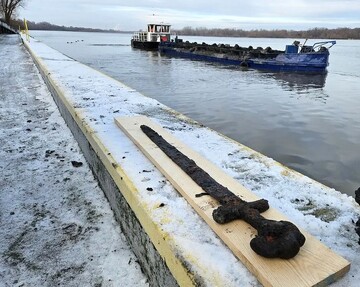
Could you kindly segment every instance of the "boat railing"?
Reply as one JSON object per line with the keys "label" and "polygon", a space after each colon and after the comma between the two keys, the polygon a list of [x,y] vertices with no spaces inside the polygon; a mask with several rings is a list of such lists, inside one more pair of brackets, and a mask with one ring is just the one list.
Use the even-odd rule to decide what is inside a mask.
{"label": "boat railing", "polygon": [[301,48],[300,53],[322,53],[327,52],[330,48],[336,44],[336,41],[320,41],[322,42],[317,42],[312,45],[313,46],[302,45]]}
{"label": "boat railing", "polygon": [[137,41],[141,41],[143,42],[147,41],[147,32],[137,32],[133,34],[133,40]]}
{"label": "boat railing", "polygon": [[323,41],[321,42],[317,42],[313,44],[312,49],[316,52],[322,52],[328,50],[337,43],[335,42],[337,41]]}

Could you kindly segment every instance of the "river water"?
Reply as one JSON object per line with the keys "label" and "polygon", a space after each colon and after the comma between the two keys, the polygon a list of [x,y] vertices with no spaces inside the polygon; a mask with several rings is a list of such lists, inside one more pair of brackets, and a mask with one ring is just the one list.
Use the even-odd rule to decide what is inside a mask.
{"label": "river water", "polygon": [[[354,192],[360,185],[360,40],[340,40],[330,51],[330,64],[327,75],[305,75],[263,72],[207,63],[161,56],[156,52],[149,52],[133,49],[129,46],[131,34],[36,31],[32,31],[31,35],[63,53],[81,62],[106,73],[149,97],[155,98],[164,104],[280,162],[289,167],[342,192],[354,196]],[[239,44],[241,46],[265,47],[270,46],[274,49],[282,49],[297,39],[274,39],[191,37],[184,36],[183,40],[211,43]],[[313,39],[307,44],[313,44]]]}

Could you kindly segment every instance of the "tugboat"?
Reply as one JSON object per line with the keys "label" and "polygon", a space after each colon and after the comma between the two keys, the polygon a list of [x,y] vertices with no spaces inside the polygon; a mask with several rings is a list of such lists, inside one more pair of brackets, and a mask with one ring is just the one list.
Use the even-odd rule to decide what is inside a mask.
{"label": "tugboat", "polygon": [[171,25],[162,23],[156,24],[147,24],[147,31],[135,32],[131,40],[131,47],[146,50],[157,50],[160,42],[170,42],[170,29]]}

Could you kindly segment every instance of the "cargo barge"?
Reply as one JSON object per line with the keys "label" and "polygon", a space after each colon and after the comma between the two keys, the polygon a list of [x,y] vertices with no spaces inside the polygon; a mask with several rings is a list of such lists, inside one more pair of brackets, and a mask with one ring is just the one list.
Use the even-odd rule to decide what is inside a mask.
{"label": "cargo barge", "polygon": [[294,41],[293,45],[286,45],[285,51],[274,50],[270,47],[263,49],[262,47],[254,48],[250,46],[247,48],[241,47],[237,45],[233,46],[221,44],[215,44],[211,45],[204,43],[201,44],[178,41],[167,41],[159,43],[159,50],[161,54],[174,57],[179,57],[202,61],[215,62],[227,65],[238,65],[244,67],[265,70],[283,72],[320,73],[325,73],[326,69],[329,64],[329,50],[337,41],[329,41],[317,42],[310,46],[305,43],[302,46],[299,41]]}

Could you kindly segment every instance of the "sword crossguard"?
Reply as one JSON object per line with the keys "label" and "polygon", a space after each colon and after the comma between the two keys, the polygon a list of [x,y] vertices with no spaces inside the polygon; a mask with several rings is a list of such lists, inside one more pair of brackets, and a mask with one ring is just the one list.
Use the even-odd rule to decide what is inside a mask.
{"label": "sword crossguard", "polygon": [[305,242],[305,237],[293,223],[286,221],[277,221],[264,218],[260,213],[266,211],[269,207],[267,200],[262,199],[252,202],[247,202],[240,200],[234,203],[222,205],[213,211],[213,218],[217,223],[222,224],[230,222],[237,219],[241,219],[248,223],[256,229],[258,233],[257,236],[250,241],[251,248],[259,255],[269,258],[276,258],[289,259],[295,256],[299,251],[301,246],[303,246]]}

